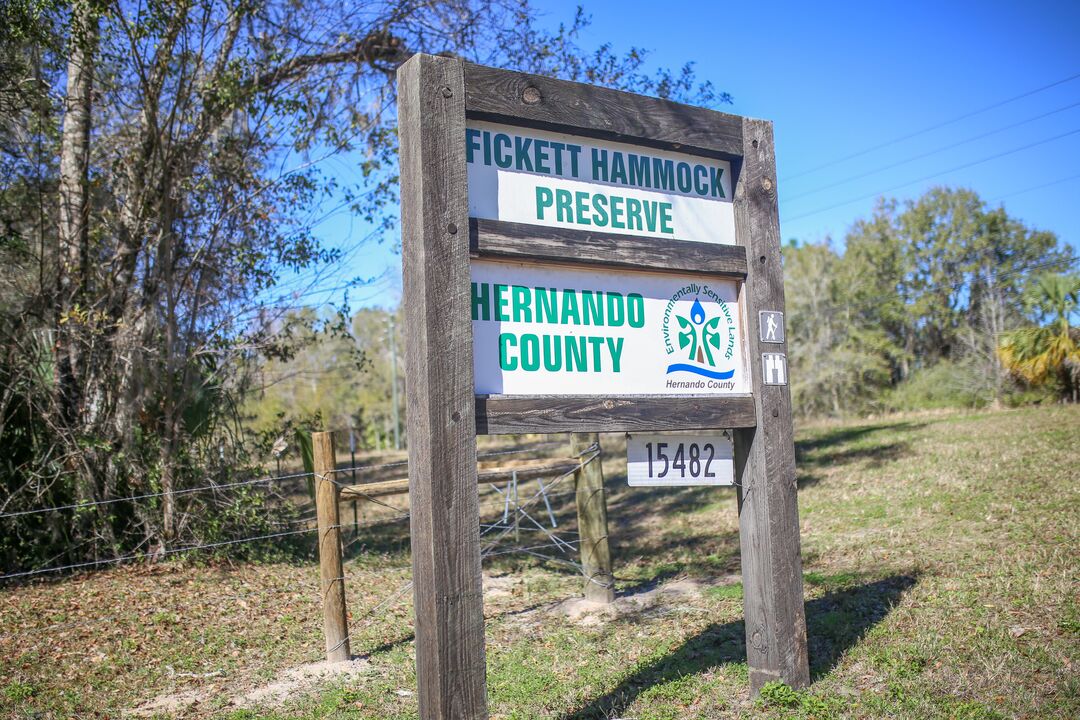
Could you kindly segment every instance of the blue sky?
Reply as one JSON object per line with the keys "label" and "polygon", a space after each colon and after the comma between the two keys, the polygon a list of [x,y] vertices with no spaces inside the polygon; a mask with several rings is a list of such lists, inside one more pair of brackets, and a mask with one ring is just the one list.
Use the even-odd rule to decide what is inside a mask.
{"label": "blue sky", "polygon": [[[839,243],[854,220],[868,216],[878,195],[913,199],[936,183],[969,187],[1031,226],[1053,231],[1075,248],[1080,248],[1080,2],[781,2],[757,4],[668,0],[664,3],[593,0],[584,4],[593,21],[582,40],[583,48],[610,42],[617,51],[637,46],[649,51],[652,66],[676,67],[693,60],[699,77],[732,94],[735,104],[717,109],[775,121],[782,237],[817,242],[829,236]],[[400,258],[389,244],[357,246],[364,232],[363,222],[339,214],[319,228],[329,244],[354,250],[336,275],[384,278],[366,290],[352,292],[353,304],[393,304],[399,297]],[[577,2],[535,2],[552,25],[572,16]],[[349,158],[337,158],[327,171],[350,174]]]}

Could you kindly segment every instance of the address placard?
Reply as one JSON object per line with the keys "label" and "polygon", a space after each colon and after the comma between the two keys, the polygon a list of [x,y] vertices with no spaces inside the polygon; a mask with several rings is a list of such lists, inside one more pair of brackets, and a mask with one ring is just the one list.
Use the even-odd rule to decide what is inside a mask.
{"label": "address placard", "polygon": [[729,394],[748,392],[749,384],[745,364],[735,281],[665,273],[600,271],[549,265],[474,260],[471,265],[471,304],[476,394],[564,394],[568,395]]}
{"label": "address placard", "polygon": [[660,150],[524,128],[470,121],[465,133],[470,217],[599,232],[723,244],[736,244],[730,162]]}
{"label": "address placard", "polygon": [[733,444],[731,438],[722,433],[668,434],[635,434],[627,434],[627,469],[628,485],[634,486],[734,485]]}

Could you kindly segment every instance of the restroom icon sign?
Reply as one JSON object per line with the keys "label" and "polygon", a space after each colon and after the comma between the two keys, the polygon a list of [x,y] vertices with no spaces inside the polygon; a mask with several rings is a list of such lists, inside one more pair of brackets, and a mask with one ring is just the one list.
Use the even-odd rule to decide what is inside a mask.
{"label": "restroom icon sign", "polygon": [[787,374],[786,355],[779,353],[762,353],[762,372],[763,384],[768,385],[788,385]]}

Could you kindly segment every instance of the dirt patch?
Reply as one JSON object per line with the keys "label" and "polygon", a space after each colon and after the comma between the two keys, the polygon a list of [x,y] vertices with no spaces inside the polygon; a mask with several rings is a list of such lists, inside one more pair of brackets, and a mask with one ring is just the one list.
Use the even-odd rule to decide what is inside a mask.
{"label": "dirt patch", "polygon": [[657,585],[620,595],[610,604],[598,603],[587,600],[583,597],[570,598],[557,604],[550,609],[550,613],[563,616],[573,622],[583,626],[594,626],[623,616],[642,612],[662,603],[666,604],[692,598],[700,597],[704,589],[712,584],[693,579],[684,578],[661,585]]}
{"label": "dirt patch", "polygon": [[208,700],[212,695],[212,691],[208,689],[196,689],[157,697],[132,710],[123,713],[127,717],[152,717],[156,715],[172,715],[189,709]]}
{"label": "dirt patch", "polygon": [[[365,674],[370,667],[366,659],[355,658],[349,661],[332,663],[324,661],[307,664],[282,671],[277,677],[268,684],[238,692],[230,697],[229,704],[239,709],[277,706],[289,699],[315,689],[320,685],[330,680],[350,680]],[[162,714],[170,715],[192,709],[217,697],[221,694],[212,688],[192,690],[157,697],[124,714],[128,717],[149,717]]]}
{"label": "dirt patch", "polygon": [[497,598],[510,598],[514,596],[516,590],[524,581],[522,577],[518,575],[503,575],[497,576],[484,572],[483,575],[483,591],[485,600],[489,600]]}
{"label": "dirt patch", "polygon": [[305,692],[329,680],[347,680],[356,678],[366,673],[369,668],[368,660],[355,658],[349,661],[333,663],[325,661],[313,663],[288,670],[280,674],[273,682],[232,698],[231,703],[242,708],[279,705],[291,696]]}

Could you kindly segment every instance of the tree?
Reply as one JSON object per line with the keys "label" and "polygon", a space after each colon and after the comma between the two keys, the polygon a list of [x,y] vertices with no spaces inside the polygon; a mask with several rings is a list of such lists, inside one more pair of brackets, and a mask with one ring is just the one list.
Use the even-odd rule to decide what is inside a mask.
{"label": "tree", "polygon": [[1050,381],[1058,383],[1062,394],[1073,402],[1080,400],[1080,331],[1071,325],[1070,319],[1080,308],[1080,275],[1043,274],[1027,292],[1027,305],[1036,323],[1004,334],[999,347],[1000,358],[1008,369],[1029,384],[1036,385]]}
{"label": "tree", "polygon": [[798,412],[804,415],[832,414],[839,415],[861,409],[890,381],[889,348],[884,331],[861,321],[846,278],[843,258],[827,243],[800,245],[791,241],[784,249],[785,293],[787,301],[787,326],[793,402]]}
{"label": "tree", "polygon": [[282,320],[277,334],[290,337],[297,349],[286,359],[256,360],[252,372],[253,382],[244,404],[244,427],[247,432],[272,434],[276,437],[289,428],[318,422],[319,428],[346,428],[351,426],[361,382],[370,361],[356,344],[347,327],[335,313],[310,308],[288,313]]}
{"label": "tree", "polygon": [[790,326],[794,328],[792,349],[792,391],[801,413],[837,413],[887,408],[887,391],[910,386],[915,378],[935,369],[928,383],[936,397],[947,396],[972,404],[998,403],[1011,382],[997,352],[999,336],[1024,324],[1022,297],[1035,276],[1045,270],[1063,271],[1073,263],[1071,252],[1060,247],[1055,234],[1028,228],[1000,208],[989,209],[973,191],[938,187],[906,203],[881,199],[870,218],[856,221],[846,236],[842,255],[825,246],[791,244],[784,251]]}
{"label": "tree", "polygon": [[[361,447],[382,449],[393,445],[395,416],[399,424],[398,435],[403,438],[404,412],[404,380],[402,359],[393,357],[394,350],[400,353],[403,335],[398,312],[377,308],[364,308],[354,314],[347,329],[336,316],[319,318],[314,309],[307,308],[287,315],[283,321],[296,329],[281,331],[301,333],[300,349],[288,359],[259,359],[252,374],[256,379],[245,402],[245,426],[248,431],[279,436],[290,428],[317,422],[322,428],[353,429]],[[395,380],[398,386],[398,414],[393,409]]]}
{"label": "tree", "polygon": [[[396,417],[398,437],[404,438],[405,416],[404,412],[403,337],[400,308],[392,310],[366,308],[353,315],[352,324],[355,340],[368,362],[361,380],[354,418],[366,444],[371,447],[390,447],[394,439],[394,423]],[[394,383],[397,387],[396,400],[398,405],[396,414],[393,404],[395,400]],[[392,355],[396,350],[397,358]]]}
{"label": "tree", "polygon": [[[396,4],[276,0],[194,0],[133,2],[16,0],[20,27],[34,31],[1,36],[0,57],[38,74],[37,83],[1,83],[0,89],[20,102],[1,106],[0,138],[30,136],[33,143],[4,143],[4,166],[35,169],[33,185],[25,172],[0,178],[1,217],[12,240],[0,247],[5,263],[30,268],[20,248],[35,247],[39,273],[5,299],[2,327],[11,361],[9,376],[20,378],[34,424],[28,457],[3,478],[14,502],[90,503],[135,494],[162,492],[161,504],[109,506],[109,513],[80,512],[72,526],[80,553],[94,554],[116,544],[163,548],[179,542],[199,499],[175,490],[246,462],[236,406],[254,380],[248,372],[260,359],[288,360],[314,335],[282,332],[284,315],[303,303],[304,293],[289,283],[316,284],[340,256],[320,245],[312,228],[326,206],[341,204],[368,222],[371,242],[389,235],[395,226],[394,69],[414,52],[450,53],[493,64],[537,71],[706,104],[725,101],[707,84],[696,84],[691,69],[645,75],[642,52],[583,51],[576,40],[587,19],[582,13],[551,32],[539,28],[533,8],[524,0],[457,0]],[[349,187],[323,172],[325,158],[346,153],[360,153],[365,180]],[[56,85],[63,103],[42,102],[40,88]],[[44,347],[48,379],[30,381],[41,374]],[[27,428],[5,422],[0,433]]]}

